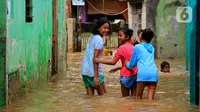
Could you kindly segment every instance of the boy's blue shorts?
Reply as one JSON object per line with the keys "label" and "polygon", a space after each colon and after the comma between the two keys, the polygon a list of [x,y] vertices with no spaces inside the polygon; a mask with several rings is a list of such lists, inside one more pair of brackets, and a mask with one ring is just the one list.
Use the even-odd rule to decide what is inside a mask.
{"label": "boy's blue shorts", "polygon": [[135,76],[121,77],[120,78],[120,83],[127,88],[130,89],[134,86],[136,86],[137,82],[137,75],[133,75]]}

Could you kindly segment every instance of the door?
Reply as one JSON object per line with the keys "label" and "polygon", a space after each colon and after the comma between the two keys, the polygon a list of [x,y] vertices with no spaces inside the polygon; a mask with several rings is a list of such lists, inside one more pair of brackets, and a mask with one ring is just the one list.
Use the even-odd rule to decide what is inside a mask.
{"label": "door", "polygon": [[58,38],[57,40],[58,36],[58,18],[57,14],[58,16],[57,7],[57,2],[58,4],[57,0],[53,0],[52,6],[53,4],[52,10],[52,14],[53,12],[52,17],[52,23],[53,21],[52,26],[53,24],[52,29],[52,74],[56,74],[58,71],[58,49],[57,51],[58,47]]}
{"label": "door", "polygon": [[195,22],[197,22],[196,26],[197,24],[197,28],[196,32],[197,30],[196,35],[197,33],[196,40],[196,75],[195,73],[196,77],[195,80],[196,78],[196,104],[199,105],[200,101],[200,83],[199,85],[200,79],[200,74],[199,72],[200,68],[199,63],[200,65],[200,43],[199,45],[200,41],[200,1],[198,0],[197,1],[197,21]]}

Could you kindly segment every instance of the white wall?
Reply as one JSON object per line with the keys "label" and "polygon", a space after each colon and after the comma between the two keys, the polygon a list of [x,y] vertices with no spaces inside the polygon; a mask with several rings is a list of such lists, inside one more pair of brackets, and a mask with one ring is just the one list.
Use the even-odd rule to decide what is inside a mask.
{"label": "white wall", "polygon": [[145,29],[146,27],[146,20],[147,22],[146,16],[147,18],[146,13],[147,13],[146,8],[146,0],[144,0],[142,4],[142,29]]}
{"label": "white wall", "polygon": [[73,33],[75,30],[75,19],[71,18],[68,18],[67,25],[67,34],[68,32],[67,37],[68,41],[67,39],[68,45],[68,52],[73,52],[74,48],[73,45],[74,47],[73,43],[74,45],[74,38],[73,40],[74,36],[73,38]]}

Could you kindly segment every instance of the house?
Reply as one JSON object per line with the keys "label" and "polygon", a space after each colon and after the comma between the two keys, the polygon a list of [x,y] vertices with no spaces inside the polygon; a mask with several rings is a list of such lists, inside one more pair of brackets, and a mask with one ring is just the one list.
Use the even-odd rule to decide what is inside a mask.
{"label": "house", "polygon": [[[179,23],[176,19],[176,9],[181,6],[185,6],[185,2],[184,0],[180,1],[175,1],[171,0],[167,1],[163,0],[120,0],[123,1],[127,1],[128,3],[128,14],[129,20],[128,18],[129,27],[133,29],[135,32],[139,29],[149,28],[153,30],[155,34],[154,39],[152,43],[154,45],[156,52],[155,56],[158,58],[177,58],[182,59],[180,58],[185,58],[186,53],[185,50],[185,41],[186,43],[185,36],[186,38],[185,28],[186,28],[184,23]],[[136,32],[135,35],[136,37]]]}
{"label": "house", "polygon": [[65,6],[66,0],[55,0],[51,1],[45,0],[18,0],[17,2],[14,0],[0,0],[0,15],[1,13],[0,22],[0,41],[0,49],[1,53],[0,60],[0,106],[4,106],[13,100],[20,93],[24,93],[27,89],[31,89],[41,82],[45,82],[53,76],[52,73],[57,73],[61,71],[66,68],[66,47],[67,41],[66,35]]}
{"label": "house", "polygon": [[[107,16],[110,21],[114,21],[116,19],[122,19],[127,21],[128,19],[128,11],[126,10],[127,8],[127,2],[120,2],[117,0],[87,0],[86,4],[83,8],[82,6],[82,22],[89,22],[93,21],[93,20],[103,16]],[[124,13],[121,13],[122,12]]]}
{"label": "house", "polygon": [[[85,6],[80,7],[79,13],[82,24],[82,28],[81,28],[83,32],[90,32],[90,30],[91,26],[87,25],[89,24],[94,21],[94,20],[103,16],[107,16],[110,21],[113,21],[117,19],[125,20],[128,24],[129,27],[134,30],[133,38],[137,38],[137,33],[138,29],[142,29],[149,28],[153,30],[155,34],[155,37],[152,43],[154,45],[156,52],[155,56],[158,58],[168,58],[172,59],[176,58],[181,59],[185,58],[186,54],[185,49],[185,44],[186,40],[185,39],[186,35],[185,30],[185,26],[186,24],[179,23],[176,19],[176,11],[175,11],[178,7],[186,5],[184,0],[179,1],[169,0],[168,1],[162,0],[85,0]],[[72,7],[72,18],[76,18],[77,7]],[[117,29],[115,27],[111,29]]]}
{"label": "house", "polygon": [[[90,33],[92,29],[93,24],[95,20],[101,17],[107,17],[112,24],[112,31],[115,32],[119,29],[120,26],[119,23],[116,23],[115,20],[121,20],[128,21],[128,9],[127,2],[120,2],[117,0],[85,0],[85,5],[83,6],[73,6],[69,1],[67,5],[68,7],[71,5],[71,8],[69,8],[69,13],[72,13],[67,16],[69,17],[68,26],[68,50],[69,52],[74,51],[75,51],[77,44],[77,31],[76,26],[79,26],[78,32],[79,37],[81,37],[82,45],[83,50],[84,50],[88,36],[89,36],[88,33]],[[116,41],[115,44],[111,45],[113,47],[118,47],[118,45]],[[70,33],[69,32],[73,32],[73,35]],[[78,19],[80,20],[76,21],[77,17]],[[82,33],[87,33],[86,35]],[[118,38],[114,39],[117,40],[117,39]],[[79,25],[76,24],[78,23]],[[77,16],[78,13],[78,17]]]}

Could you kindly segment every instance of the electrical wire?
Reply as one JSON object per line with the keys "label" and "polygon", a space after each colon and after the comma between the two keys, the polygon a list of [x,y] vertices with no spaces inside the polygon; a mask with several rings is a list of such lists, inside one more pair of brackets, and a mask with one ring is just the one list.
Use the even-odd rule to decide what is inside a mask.
{"label": "electrical wire", "polygon": [[91,7],[97,11],[103,14],[113,16],[119,15],[127,11],[129,9],[127,8],[121,12],[113,14],[106,13],[102,11],[101,11],[94,6],[87,0],[86,0]]}

